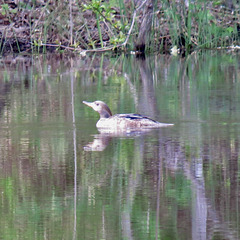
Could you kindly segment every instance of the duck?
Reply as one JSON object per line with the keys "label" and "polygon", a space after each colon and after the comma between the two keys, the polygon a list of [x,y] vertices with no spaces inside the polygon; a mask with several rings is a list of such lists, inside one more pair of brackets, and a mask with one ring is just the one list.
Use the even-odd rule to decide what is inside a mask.
{"label": "duck", "polygon": [[110,109],[107,104],[102,101],[99,100],[92,102],[83,101],[83,105],[84,104],[90,107],[95,111],[99,113],[100,117],[100,118],[96,124],[97,129],[109,129],[114,130],[125,129],[123,130],[130,129],[143,129],[156,128],[163,127],[172,126],[175,124],[169,123],[161,123],[150,118],[139,114],[134,113],[122,114],[118,114],[112,115],[112,113]]}

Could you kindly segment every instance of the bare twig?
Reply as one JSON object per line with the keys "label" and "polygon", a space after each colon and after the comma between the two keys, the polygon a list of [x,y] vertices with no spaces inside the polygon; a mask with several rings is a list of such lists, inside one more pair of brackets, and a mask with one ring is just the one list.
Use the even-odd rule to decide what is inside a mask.
{"label": "bare twig", "polygon": [[70,0],[69,3],[70,7],[69,5],[69,16],[70,14],[69,19],[70,17],[69,21],[70,19],[70,45],[72,45],[73,41],[73,25],[72,10],[72,0]]}

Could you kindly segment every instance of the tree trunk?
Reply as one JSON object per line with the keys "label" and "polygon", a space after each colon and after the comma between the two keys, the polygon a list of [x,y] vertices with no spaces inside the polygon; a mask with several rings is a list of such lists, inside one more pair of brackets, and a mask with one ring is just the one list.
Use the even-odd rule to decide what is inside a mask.
{"label": "tree trunk", "polygon": [[[138,38],[135,44],[135,48],[137,52],[144,53],[145,51],[146,43],[150,33],[151,29],[153,13],[153,8],[155,0],[147,0],[143,11],[142,21],[140,25]],[[143,0],[140,0],[139,3]]]}

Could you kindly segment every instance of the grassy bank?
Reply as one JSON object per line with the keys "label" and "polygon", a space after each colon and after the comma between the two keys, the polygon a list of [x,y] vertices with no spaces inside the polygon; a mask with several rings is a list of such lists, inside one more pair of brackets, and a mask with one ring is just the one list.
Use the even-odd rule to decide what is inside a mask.
{"label": "grassy bank", "polygon": [[[135,50],[139,38],[144,47],[141,51],[158,52],[170,52],[170,49],[174,46],[183,52],[190,52],[196,49],[217,48],[221,48],[233,45],[239,45],[240,39],[240,19],[239,0],[225,1],[209,1],[197,0],[193,2],[180,0],[178,1],[156,0],[134,1],[139,2],[135,6],[131,0],[110,0],[106,1],[94,0],[73,0],[63,1],[51,0],[17,1],[5,0],[0,2],[0,53],[19,52],[74,51],[83,53],[86,49],[88,51],[125,50],[123,51]],[[146,20],[146,24],[141,24]]]}

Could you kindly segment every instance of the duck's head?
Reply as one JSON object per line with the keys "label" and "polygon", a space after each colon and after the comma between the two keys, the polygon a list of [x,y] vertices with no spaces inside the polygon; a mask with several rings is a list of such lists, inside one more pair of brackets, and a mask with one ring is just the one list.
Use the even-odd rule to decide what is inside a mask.
{"label": "duck's head", "polygon": [[97,100],[99,101],[89,102],[83,101],[84,104],[90,107],[94,110],[100,114],[100,118],[110,118],[108,117],[112,116],[111,110],[109,108],[104,102]]}

